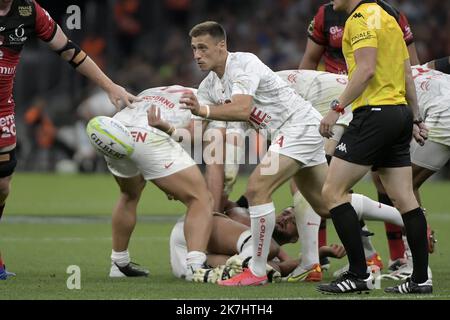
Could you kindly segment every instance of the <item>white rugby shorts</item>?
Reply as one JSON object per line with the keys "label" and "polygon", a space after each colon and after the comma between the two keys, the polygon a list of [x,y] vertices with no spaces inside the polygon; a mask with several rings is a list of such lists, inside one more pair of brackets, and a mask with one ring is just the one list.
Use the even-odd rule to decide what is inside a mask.
{"label": "white rugby shorts", "polygon": [[[274,134],[269,151],[281,154],[296,160],[300,162],[303,168],[310,167],[326,163],[323,137],[320,135],[319,130],[321,117],[317,110],[313,109],[308,113],[307,117],[311,117],[306,122],[303,116],[297,113],[293,114],[291,118],[286,121],[278,131]],[[310,123],[307,125],[303,125],[302,122]]]}
{"label": "white rugby shorts", "polygon": [[141,174],[146,181],[165,177],[176,173],[194,165],[194,161],[182,147],[181,145],[166,135],[157,133],[149,128],[148,129],[137,127],[127,127],[132,134],[135,140],[135,149],[132,155],[128,158],[118,160],[105,157],[109,169],[112,174],[118,177],[126,178],[130,178]]}

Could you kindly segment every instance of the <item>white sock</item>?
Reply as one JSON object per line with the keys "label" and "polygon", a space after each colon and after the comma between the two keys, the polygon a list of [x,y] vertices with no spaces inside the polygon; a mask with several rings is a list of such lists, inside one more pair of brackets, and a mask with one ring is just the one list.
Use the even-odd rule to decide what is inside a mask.
{"label": "white sock", "polygon": [[353,193],[351,203],[355,210],[360,220],[362,219],[370,221],[372,220],[381,221],[387,222],[401,227],[405,227],[400,212],[396,208],[374,201],[367,197],[363,195]]}
{"label": "white sock", "polygon": [[275,208],[273,202],[256,206],[250,206],[249,211],[251,219],[251,225],[253,249],[252,259],[250,260],[249,267],[253,274],[260,277],[266,275],[266,265],[271,243],[275,222]]}
{"label": "white sock", "polygon": [[293,197],[294,203],[294,210],[296,219],[296,223],[301,247],[301,262],[300,267],[304,269],[309,269],[315,264],[319,264],[318,237],[318,233],[321,221],[321,217],[313,211],[312,207],[309,204],[302,196],[298,190]]}
{"label": "white sock", "polygon": [[247,231],[242,232],[237,242],[236,247],[240,257],[245,260],[247,258],[252,256],[253,255],[252,234],[250,230],[245,230]]}
{"label": "white sock", "polygon": [[[362,241],[365,254],[365,257],[368,258],[375,254],[376,252],[376,251],[372,243],[371,242],[370,237],[362,236]],[[366,231],[370,231],[369,230],[366,225],[362,228],[362,230]]]}
{"label": "white sock", "polygon": [[128,250],[123,251],[121,252],[117,252],[113,250],[112,251],[111,258],[112,262],[116,264],[121,267],[124,267],[130,263],[130,256]]}
{"label": "white sock", "polygon": [[193,272],[202,267],[205,262],[207,258],[205,253],[204,252],[196,251],[191,251],[187,253],[186,260],[187,269],[192,271]]}

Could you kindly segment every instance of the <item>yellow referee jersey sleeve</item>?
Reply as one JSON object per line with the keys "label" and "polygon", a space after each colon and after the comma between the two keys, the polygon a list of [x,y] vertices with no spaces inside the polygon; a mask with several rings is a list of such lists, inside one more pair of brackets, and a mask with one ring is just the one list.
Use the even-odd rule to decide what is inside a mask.
{"label": "yellow referee jersey sleeve", "polygon": [[350,44],[354,52],[355,50],[362,48],[367,47],[371,47],[378,48],[378,41],[376,31],[370,28],[369,27],[367,22],[364,18],[361,13],[356,13],[354,18],[352,18],[354,21],[348,25],[348,34],[350,38]]}
{"label": "yellow referee jersey sleeve", "polygon": [[342,47],[347,64],[349,75],[349,79],[351,79],[357,67],[356,60],[354,54],[358,49],[370,47],[377,49],[377,63],[374,77],[372,78],[363,94],[352,103],[352,110],[364,106],[384,106],[401,105],[406,104],[406,97],[404,63],[409,57],[408,51],[403,38],[403,34],[395,19],[386,12],[374,1],[363,1],[348,18],[345,25]]}

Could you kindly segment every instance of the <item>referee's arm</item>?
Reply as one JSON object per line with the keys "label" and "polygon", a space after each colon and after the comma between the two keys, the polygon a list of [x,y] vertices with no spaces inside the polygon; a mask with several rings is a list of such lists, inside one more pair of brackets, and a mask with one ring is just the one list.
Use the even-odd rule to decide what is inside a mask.
{"label": "referee's arm", "polygon": [[356,68],[351,79],[339,99],[339,101],[342,107],[346,107],[363,94],[373,76],[375,75],[377,58],[377,48],[373,47],[362,47],[364,48],[357,49],[354,53],[355,60],[356,64]]}
{"label": "referee's arm", "polygon": [[[351,79],[347,85],[344,91],[338,99],[342,107],[346,107],[363,94],[369,83],[374,76],[376,71],[377,55],[378,48],[374,47],[363,47],[355,50],[354,54],[356,65],[355,70]],[[322,136],[329,138],[333,136],[332,127],[337,121],[340,114],[331,109],[321,121],[320,129],[319,130]]]}

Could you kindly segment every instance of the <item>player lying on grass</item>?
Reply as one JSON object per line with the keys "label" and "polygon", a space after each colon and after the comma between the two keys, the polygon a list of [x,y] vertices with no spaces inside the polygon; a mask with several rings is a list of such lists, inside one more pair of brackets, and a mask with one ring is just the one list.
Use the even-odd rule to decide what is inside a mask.
{"label": "player lying on grass", "polygon": [[147,114],[149,108],[158,106],[159,114],[154,114],[151,123],[158,124],[160,120],[161,114],[180,126],[190,123],[191,113],[178,109],[180,96],[189,89],[177,86],[144,90],[139,96],[142,101],[117,113],[114,118],[122,123],[131,133],[135,141],[134,153],[128,158],[117,160],[106,157],[106,162],[118,185],[120,190],[119,200],[114,209],[112,219],[112,264],[109,277],[148,276],[148,271],[137,267],[131,262],[128,250],[128,244],[136,222],[136,211],[139,200],[147,181],[150,181],[163,191],[181,201],[187,208],[186,218],[184,229],[187,244],[186,265],[186,279],[191,280],[194,273],[203,266],[206,260],[206,250],[212,227],[212,200],[204,179],[194,161],[180,145],[172,139],[170,135],[176,135],[176,128],[172,125],[164,126],[165,122],[161,122],[162,131],[149,125]]}
{"label": "player lying on grass", "polygon": [[[215,283],[219,280],[224,280],[242,270],[242,262],[252,256],[253,251],[250,228],[250,217],[246,208],[234,207],[226,211],[227,215],[221,214],[215,214],[213,218],[213,227],[207,250],[207,264],[212,267],[203,274],[199,273],[194,277],[194,281]],[[269,253],[269,265],[267,270],[273,281],[282,276],[286,276],[296,268],[301,260],[289,257],[281,248],[284,244],[297,242],[299,236],[297,231],[294,212],[292,207],[287,207],[277,217]],[[170,237],[170,261],[173,273],[176,277],[185,278],[187,248],[184,233],[184,216],[178,220],[173,228]],[[320,247],[319,254],[325,257],[341,258],[346,254],[342,246],[338,245]],[[311,278],[315,274],[309,274]]]}

